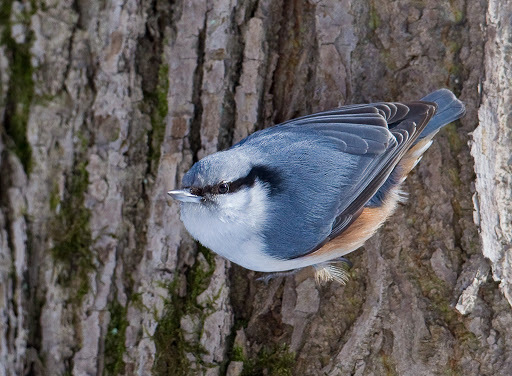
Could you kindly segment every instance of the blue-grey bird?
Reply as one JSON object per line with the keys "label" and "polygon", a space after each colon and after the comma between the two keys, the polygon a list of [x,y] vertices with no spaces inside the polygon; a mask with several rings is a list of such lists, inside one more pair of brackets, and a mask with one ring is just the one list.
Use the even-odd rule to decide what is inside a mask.
{"label": "blue-grey bird", "polygon": [[445,125],[463,116],[466,108],[449,90],[440,89],[414,102],[385,102],[347,106],[298,118],[254,133],[227,150],[215,153],[200,160],[184,175],[181,190],[172,190],[167,193],[181,202],[181,219],[191,235],[205,246],[227,259],[248,269],[265,272],[287,271],[313,265],[320,280],[345,279],[344,271],[332,266],[346,254],[362,246],[393,212],[401,198],[401,184],[429,147],[435,134]]}

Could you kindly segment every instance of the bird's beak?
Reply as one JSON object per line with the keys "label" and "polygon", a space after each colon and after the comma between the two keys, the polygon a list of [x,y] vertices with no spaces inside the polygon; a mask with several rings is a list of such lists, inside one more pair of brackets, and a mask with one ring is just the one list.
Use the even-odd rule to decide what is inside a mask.
{"label": "bird's beak", "polygon": [[179,201],[184,202],[197,203],[201,202],[202,198],[201,196],[198,196],[191,193],[187,190],[173,190],[167,192],[171,197]]}

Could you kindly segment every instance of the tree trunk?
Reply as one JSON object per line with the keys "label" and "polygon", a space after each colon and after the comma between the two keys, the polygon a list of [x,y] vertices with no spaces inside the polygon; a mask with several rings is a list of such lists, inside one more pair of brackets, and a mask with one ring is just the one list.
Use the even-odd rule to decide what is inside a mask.
{"label": "tree trunk", "polygon": [[[512,170],[511,1],[429,0],[422,1],[330,0],[187,0],[22,1],[2,0],[0,11],[0,375],[187,375],[510,375],[512,371]],[[255,279],[261,275],[231,264],[192,241],[179,220],[179,206],[166,195],[194,162],[245,137],[256,130],[298,116],[348,103],[417,99],[437,88],[450,87],[467,105],[467,116],[443,130],[407,181],[408,201],[364,247],[348,256],[354,264],[347,284],[316,285],[308,270],[265,284]]]}

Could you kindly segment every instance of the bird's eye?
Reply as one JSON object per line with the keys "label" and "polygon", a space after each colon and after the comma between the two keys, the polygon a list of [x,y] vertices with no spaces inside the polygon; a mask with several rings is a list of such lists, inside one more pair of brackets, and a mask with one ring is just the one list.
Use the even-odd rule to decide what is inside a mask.
{"label": "bird's eye", "polygon": [[224,194],[229,192],[229,183],[224,182],[220,184],[219,183],[218,190],[219,194]]}

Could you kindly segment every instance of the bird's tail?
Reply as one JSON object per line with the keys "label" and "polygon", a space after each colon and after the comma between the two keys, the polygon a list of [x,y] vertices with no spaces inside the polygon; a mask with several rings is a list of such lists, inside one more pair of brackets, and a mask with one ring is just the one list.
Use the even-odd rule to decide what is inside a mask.
{"label": "bird's tail", "polygon": [[437,103],[437,109],[434,115],[418,138],[416,144],[427,138],[430,139],[444,126],[462,117],[465,113],[465,107],[463,103],[457,99],[451,91],[447,89],[439,89],[422,98],[421,101],[432,102]]}
{"label": "bird's tail", "polygon": [[409,173],[421,159],[426,150],[430,147],[433,141],[432,139],[441,128],[451,122],[463,116],[465,112],[464,104],[458,100],[452,92],[446,89],[440,89],[422,98],[421,101],[435,103],[437,108],[435,113],[418,138],[410,148],[403,156],[379,190],[372,198],[369,202],[373,205],[380,206],[376,203],[382,203],[391,198],[394,206],[399,201],[404,201],[406,196],[400,189],[402,183],[407,177]]}
{"label": "bird's tail", "polygon": [[451,122],[460,118],[465,114],[465,107],[463,103],[457,99],[453,93],[446,89],[441,89],[433,92],[421,99],[423,101],[436,103],[437,107],[436,112],[418,138],[397,165],[390,176],[390,182],[401,182],[405,179],[407,175],[416,165],[421,159],[425,151],[431,146],[433,138],[440,129]]}

